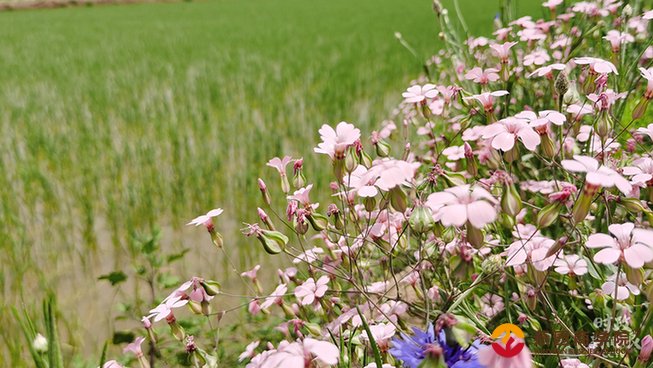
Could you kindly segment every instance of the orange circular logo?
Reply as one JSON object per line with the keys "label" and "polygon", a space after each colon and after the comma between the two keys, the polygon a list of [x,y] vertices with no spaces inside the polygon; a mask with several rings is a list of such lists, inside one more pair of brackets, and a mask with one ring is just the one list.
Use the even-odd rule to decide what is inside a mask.
{"label": "orange circular logo", "polygon": [[497,327],[492,333],[491,338],[495,340],[501,340],[496,342],[492,343],[492,347],[495,352],[502,357],[510,358],[519,354],[525,346],[524,342],[515,343],[514,334],[517,338],[524,339],[524,332],[517,326],[508,322]]}

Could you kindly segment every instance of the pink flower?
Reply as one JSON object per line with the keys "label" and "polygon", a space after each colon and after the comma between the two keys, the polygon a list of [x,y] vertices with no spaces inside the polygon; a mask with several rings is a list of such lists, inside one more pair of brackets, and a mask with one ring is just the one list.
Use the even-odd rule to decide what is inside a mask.
{"label": "pink flower", "polygon": [[632,188],[631,184],[628,181],[615,171],[605,166],[599,164],[597,160],[591,157],[586,156],[574,155],[574,160],[562,160],[561,163],[564,169],[573,172],[586,172],[586,183],[598,187],[610,188],[615,186],[623,193],[627,195],[631,192]]}
{"label": "pink flower", "polygon": [[481,313],[490,318],[491,318],[503,311],[505,308],[503,300],[501,296],[495,294],[487,293],[481,299]]}
{"label": "pink flower", "polygon": [[332,366],[337,364],[340,356],[340,351],[337,346],[329,342],[316,340],[308,337],[301,341],[290,343],[286,341],[282,341],[277,349],[268,350],[256,356],[252,360],[246,367],[249,368],[285,368],[306,367],[313,366],[312,361],[317,360],[318,366]]}
{"label": "pink flower", "polygon": [[609,30],[604,38],[604,39],[610,42],[612,49],[613,53],[618,53],[620,49],[621,44],[634,42],[634,38],[632,35],[615,30]]}
{"label": "pink flower", "polygon": [[580,57],[573,60],[576,64],[581,65],[589,65],[591,71],[601,74],[606,74],[613,73],[618,75],[619,74],[616,67],[610,62],[602,59],[591,57]]}
{"label": "pink flower", "polygon": [[586,364],[582,363],[580,360],[571,358],[569,359],[564,359],[560,360],[561,368],[591,368]]}
{"label": "pink flower", "polygon": [[[381,323],[369,326],[370,331],[374,340],[380,349],[384,352],[388,350],[389,346],[390,339],[394,336],[396,332],[396,328],[394,324],[388,323]],[[369,342],[370,340],[366,331],[363,331],[359,336],[360,340],[364,342]]]}
{"label": "pink flower", "polygon": [[653,260],[653,230],[635,229],[633,222],[632,223],[612,224],[608,228],[612,236],[601,233],[589,235],[586,245],[590,248],[604,248],[594,255],[594,259],[597,263],[612,264],[619,261],[627,263],[631,268],[641,268],[645,263]]}
{"label": "pink flower", "polygon": [[607,89],[599,94],[592,93],[587,96],[589,100],[593,101],[596,108],[601,111],[608,110],[618,99],[622,99],[626,97],[626,93],[617,93],[611,89]]}
{"label": "pink flower", "polygon": [[452,146],[445,148],[442,152],[443,155],[447,156],[447,158],[451,161],[457,161],[464,158],[465,156],[465,147],[461,145],[462,146]]}
{"label": "pink flower", "polygon": [[[478,361],[486,368],[531,368],[533,367],[531,351],[525,346],[518,355],[509,358],[498,355],[491,346],[484,346],[478,350]],[[520,339],[515,338],[514,344],[521,342]]]}
{"label": "pink flower", "polygon": [[311,305],[315,300],[323,297],[328,289],[327,285],[329,281],[328,276],[322,276],[316,281],[312,278],[307,279],[304,283],[296,287],[294,294],[299,300],[302,305]]}
{"label": "pink flower", "polygon": [[160,321],[169,317],[174,318],[173,309],[180,308],[188,303],[188,299],[183,299],[178,295],[176,296],[170,296],[163,301],[160,305],[153,309],[149,313],[148,318],[154,317],[154,322]]}
{"label": "pink flower", "polygon": [[132,353],[138,358],[142,357],[143,355],[142,349],[141,346],[145,339],[144,337],[138,336],[133,342],[129,344],[123,349],[123,353],[131,352]]}
{"label": "pink flower", "polygon": [[212,228],[213,224],[212,220],[213,218],[218,216],[224,212],[221,208],[211,210],[204,215],[199,216],[190,221],[187,225],[193,225],[198,226],[202,225],[206,226],[209,230]]}
{"label": "pink flower", "polygon": [[631,294],[635,295],[639,295],[640,291],[638,287],[632,283],[628,282],[626,275],[622,272],[620,273],[618,279],[616,274],[609,277],[607,281],[603,284],[601,289],[605,295],[615,298],[620,301],[628,298]]}
{"label": "pink flower", "polygon": [[314,185],[310,184],[305,187],[299,189],[294,192],[292,196],[288,196],[287,199],[296,201],[300,206],[304,207],[308,207],[317,208],[318,204],[311,204],[309,196],[311,190]]}
{"label": "pink flower", "polygon": [[341,122],[337,125],[335,130],[328,125],[324,124],[319,130],[322,141],[313,151],[317,153],[327,154],[333,159],[344,159],[346,149],[360,139],[360,130],[353,125],[346,122]]}
{"label": "pink flower", "polygon": [[640,67],[639,69],[642,77],[647,80],[647,89],[644,96],[647,99],[653,99],[653,67],[646,69],[647,68]]}
{"label": "pink flower", "polygon": [[507,63],[510,57],[510,49],[518,43],[516,42],[506,42],[502,44],[491,44],[490,47],[495,53],[499,58],[503,64]]}
{"label": "pink flower", "polygon": [[256,265],[254,268],[248,271],[242,272],[241,275],[242,277],[246,277],[254,281],[257,279],[257,274],[258,270],[262,267],[260,265]]}
{"label": "pink flower", "polygon": [[493,148],[508,152],[513,148],[517,139],[521,140],[525,147],[530,151],[534,151],[541,142],[540,136],[525,120],[514,117],[508,117],[486,127],[482,137],[486,139],[491,139],[491,144]]}
{"label": "pink flower", "polygon": [[465,74],[465,79],[472,80],[477,83],[484,85],[488,84],[490,82],[494,82],[499,80],[499,74],[497,69],[491,68],[483,70],[483,69],[479,67],[475,67]]}
{"label": "pink flower", "polygon": [[260,306],[260,309],[266,309],[273,305],[273,304],[277,304],[281,303],[282,299],[287,292],[287,284],[279,284],[276,288],[264,301]]}
{"label": "pink flower", "polygon": [[255,349],[259,346],[260,342],[259,340],[252,342],[246,346],[246,348],[244,352],[240,354],[238,361],[241,362],[247,359],[248,359],[252,358],[255,354]]}
{"label": "pink flower", "polygon": [[473,95],[464,99],[476,99],[483,107],[486,113],[491,113],[494,111],[493,102],[493,97],[497,97],[504,96],[509,94],[509,92],[504,90],[498,90],[500,91],[486,92],[482,93],[478,95]]}
{"label": "pink flower", "polygon": [[274,168],[278,171],[281,176],[286,176],[286,168],[288,164],[293,160],[290,156],[284,156],[282,159],[275,157],[268,161],[266,165]]}
{"label": "pink flower", "polygon": [[646,127],[642,127],[637,129],[637,133],[641,134],[642,135],[647,135],[653,142],[653,122]]}
{"label": "pink flower", "polygon": [[553,265],[556,258],[555,254],[547,257],[547,254],[552,246],[555,244],[555,240],[540,236],[530,236],[527,238],[522,237],[522,238],[512,243],[507,250],[507,257],[506,266],[519,266],[525,264],[532,264],[535,269],[539,271],[546,271]]}
{"label": "pink flower", "polygon": [[515,115],[515,118],[522,119],[526,120],[530,126],[534,128],[551,123],[561,127],[566,121],[566,117],[565,115],[553,110],[543,110],[537,114],[532,111],[523,111]]}
{"label": "pink flower", "polygon": [[418,85],[410,86],[402,95],[407,103],[421,103],[427,99],[431,99],[437,96],[438,92],[434,84],[426,84],[422,86]]}
{"label": "pink flower", "polygon": [[542,6],[545,7],[549,8],[551,10],[555,10],[555,8],[559,5],[563,3],[563,0],[548,0],[543,3]]}
{"label": "pink flower", "polygon": [[371,168],[368,169],[360,164],[351,174],[347,175],[343,178],[343,184],[354,190],[359,197],[373,197],[377,195],[379,191],[388,191],[395,187],[403,185],[409,185],[413,179],[416,171],[420,165],[419,163],[413,163],[400,160],[386,158],[379,160],[375,160]]}
{"label": "pink flower", "polygon": [[547,76],[548,77],[553,78],[553,70],[556,70],[561,71],[565,69],[567,65],[558,63],[554,63],[546,66],[541,67],[537,69],[528,75],[529,78],[535,75],[539,77]]}
{"label": "pink flower", "polygon": [[494,205],[498,202],[491,194],[481,187],[470,187],[470,185],[461,185],[459,186],[445,189],[443,192],[432,193],[427,199],[426,204],[433,212],[436,218],[445,226],[462,226],[468,221],[476,228],[481,228],[490,223],[496,220],[497,213]]}
{"label": "pink flower", "polygon": [[523,63],[525,66],[536,65],[543,65],[547,62],[550,61],[550,57],[546,51],[541,49],[538,49],[529,54],[524,57]]}
{"label": "pink flower", "polygon": [[105,362],[102,367],[103,368],[124,368],[124,367],[114,360],[110,360],[110,361]]}
{"label": "pink flower", "polygon": [[649,185],[653,186],[653,159],[647,157],[643,157],[638,159],[633,162],[633,166],[623,167],[623,174],[625,175],[632,176],[631,181],[632,184],[641,187],[645,187]]}
{"label": "pink flower", "polygon": [[574,255],[568,255],[562,258],[556,259],[554,263],[555,271],[561,274],[566,275],[573,275],[580,276],[586,274],[588,271],[588,266],[586,261],[577,255],[573,254]]}

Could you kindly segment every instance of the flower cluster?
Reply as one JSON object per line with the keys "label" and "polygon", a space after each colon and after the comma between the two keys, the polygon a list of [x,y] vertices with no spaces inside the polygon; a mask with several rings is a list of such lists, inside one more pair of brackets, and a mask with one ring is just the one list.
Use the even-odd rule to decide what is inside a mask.
{"label": "flower cluster", "polygon": [[[497,19],[493,38],[463,36],[437,0],[433,3],[445,47],[425,63],[425,74],[412,82],[390,118],[366,139],[353,123],[323,124],[314,157],[334,176],[328,189],[304,177],[303,158],[273,158],[266,164],[275,169],[281,180],[278,190],[258,180],[263,202],[257,212],[261,224],[248,224],[243,233],[258,240],[269,255],[284,254],[291,260],[274,285],[261,285],[256,274],[266,268],[258,266],[240,275],[252,293],[245,304],[248,314],[276,325],[279,341],[251,341],[238,359],[250,368],[347,366],[370,367],[528,368],[538,366],[647,366],[653,345],[648,335],[653,319],[647,310],[653,297],[653,125],[647,107],[653,96],[653,49],[650,45],[652,12],[641,8],[643,1],[622,3],[615,0],[579,1],[565,7],[562,0],[547,0],[543,5],[548,19],[508,19],[509,5]],[[154,350],[156,340],[152,324],[165,320],[197,365],[213,367],[219,342],[207,340],[202,350],[177,322],[174,311],[184,306],[211,319],[229,311],[211,312],[212,299],[223,298],[215,282],[193,277],[167,297],[143,319]],[[542,354],[536,332],[585,330],[591,336],[625,334],[630,348],[620,350],[606,341],[563,339],[556,354]],[[491,346],[494,328],[505,323],[517,324],[525,335],[513,338],[526,344],[514,358],[501,357]],[[223,211],[214,210],[190,223],[205,226],[219,249],[226,252],[212,219]],[[623,331],[594,327],[593,318],[621,315],[629,322]],[[284,208],[276,209],[271,198],[285,201]],[[285,169],[293,163],[292,181]],[[328,198],[322,207],[313,198]],[[144,355],[132,346],[129,351]]]}

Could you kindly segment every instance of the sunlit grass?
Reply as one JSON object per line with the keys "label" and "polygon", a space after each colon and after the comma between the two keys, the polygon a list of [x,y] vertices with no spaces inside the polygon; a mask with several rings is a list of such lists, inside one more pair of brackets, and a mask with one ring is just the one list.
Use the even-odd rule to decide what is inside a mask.
{"label": "sunlit grass", "polygon": [[[292,152],[297,157],[310,155],[317,140],[316,130],[323,122],[354,121],[366,134],[390,113],[402,91],[420,71],[420,62],[437,49],[438,39],[430,2],[425,0],[241,1],[221,1],[91,7],[1,13],[0,20],[0,209],[3,303],[35,303],[46,290],[58,290],[65,319],[75,327],[97,318],[104,327],[110,291],[94,286],[98,275],[117,268],[129,272],[129,250],[134,235],[162,228],[166,247],[191,247],[188,263],[201,262],[209,277],[224,275],[218,258],[211,251],[204,233],[182,229],[189,218],[219,205],[230,215],[220,219],[227,246],[235,248],[243,266],[260,260],[257,246],[238,235],[236,219],[255,221],[259,195],[254,178],[263,177],[281,202],[276,173],[262,164],[274,156]],[[472,32],[488,33],[498,6],[496,1],[464,0],[460,3]],[[324,186],[327,179],[323,168],[308,166],[306,176]],[[416,59],[393,38],[397,30],[418,52],[420,59]],[[108,328],[94,332],[86,347],[94,350]],[[539,5],[531,0],[521,10],[539,12]]]}

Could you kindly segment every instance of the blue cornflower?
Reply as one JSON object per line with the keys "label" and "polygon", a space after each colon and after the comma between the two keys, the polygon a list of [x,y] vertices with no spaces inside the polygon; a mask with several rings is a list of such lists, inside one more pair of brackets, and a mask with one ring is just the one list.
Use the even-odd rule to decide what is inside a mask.
{"label": "blue cornflower", "polygon": [[412,328],[413,332],[412,337],[401,332],[401,338],[395,338],[392,340],[393,346],[389,351],[396,359],[402,362],[405,367],[412,368],[418,368],[419,366],[426,357],[428,351],[434,346],[439,346],[442,350],[444,360],[449,368],[486,368],[478,362],[476,354],[481,343],[477,340],[468,348],[464,349],[455,343],[453,346],[447,344],[444,330],[441,330],[436,339],[433,325],[429,324],[427,330],[423,331],[415,327]]}

